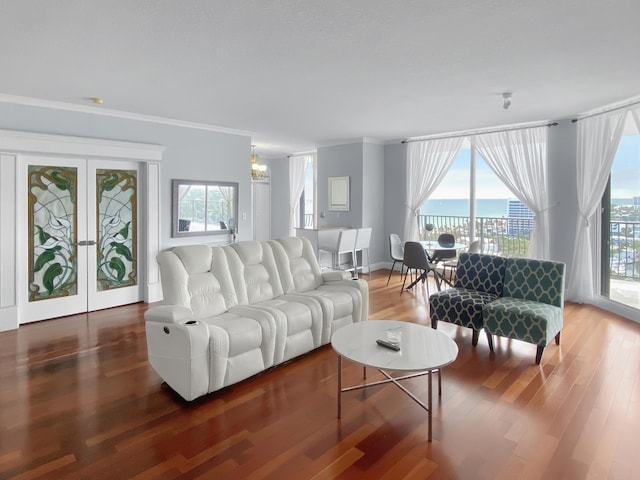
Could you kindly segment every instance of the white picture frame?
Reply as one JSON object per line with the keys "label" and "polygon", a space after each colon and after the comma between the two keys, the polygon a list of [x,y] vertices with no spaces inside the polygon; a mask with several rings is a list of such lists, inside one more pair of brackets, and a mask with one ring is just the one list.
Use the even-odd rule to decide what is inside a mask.
{"label": "white picture frame", "polygon": [[329,207],[327,208],[331,211],[349,211],[350,207],[349,202],[349,176],[345,176],[341,177],[328,177]]}

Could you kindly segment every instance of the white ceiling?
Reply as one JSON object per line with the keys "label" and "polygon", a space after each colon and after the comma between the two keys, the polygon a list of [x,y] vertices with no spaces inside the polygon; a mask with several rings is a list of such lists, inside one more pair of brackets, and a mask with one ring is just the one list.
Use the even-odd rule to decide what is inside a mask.
{"label": "white ceiling", "polygon": [[[270,156],[303,151],[362,137],[384,142],[406,137],[525,122],[565,118],[640,94],[640,0],[146,0],[0,0],[0,101],[11,101],[14,96],[89,106],[88,96],[105,98],[101,108],[221,127],[250,133],[259,153]],[[514,99],[510,110],[503,110],[501,94],[512,90]]]}

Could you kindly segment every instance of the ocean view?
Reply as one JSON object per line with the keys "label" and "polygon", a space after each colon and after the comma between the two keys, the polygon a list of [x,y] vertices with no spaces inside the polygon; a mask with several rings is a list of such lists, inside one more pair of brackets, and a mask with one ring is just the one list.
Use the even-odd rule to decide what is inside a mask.
{"label": "ocean view", "polygon": [[[422,206],[420,212],[423,215],[452,216],[469,216],[469,199],[429,199]],[[478,199],[476,202],[476,217],[507,217],[508,199]]]}
{"label": "ocean view", "polygon": [[[451,216],[469,216],[469,199],[428,199],[421,208],[420,213],[424,215]],[[508,199],[478,199],[476,202],[476,217],[506,217],[508,208]],[[614,205],[633,205],[633,199],[620,198],[611,200]]]}

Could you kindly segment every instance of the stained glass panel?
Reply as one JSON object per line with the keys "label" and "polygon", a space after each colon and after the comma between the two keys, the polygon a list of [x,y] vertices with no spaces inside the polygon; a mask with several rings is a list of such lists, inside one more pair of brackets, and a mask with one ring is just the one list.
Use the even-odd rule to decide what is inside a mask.
{"label": "stained glass panel", "polygon": [[29,204],[28,208],[29,242],[28,250],[29,258],[29,302],[77,294],[77,261],[76,250],[77,228],[77,169],[73,167],[62,167],[30,165],[28,169],[28,192]]}
{"label": "stained glass panel", "polygon": [[137,281],[137,171],[131,170],[96,169],[97,213],[97,290],[101,291],[136,285]]}

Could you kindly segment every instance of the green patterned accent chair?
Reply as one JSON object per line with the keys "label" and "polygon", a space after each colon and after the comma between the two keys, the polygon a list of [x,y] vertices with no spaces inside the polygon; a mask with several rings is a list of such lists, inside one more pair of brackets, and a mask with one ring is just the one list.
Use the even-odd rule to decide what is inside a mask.
{"label": "green patterned accent chair", "polygon": [[[491,255],[465,252],[460,254],[453,287],[433,294],[429,297],[430,316],[432,328],[437,328],[438,321],[442,321],[473,329],[472,345],[476,347],[479,335],[484,326],[482,307],[500,298],[503,292],[503,282],[505,271],[506,258]],[[486,331],[490,350],[493,351],[492,336]]]}
{"label": "green patterned accent chair", "polygon": [[502,297],[485,305],[482,312],[484,324],[487,334],[497,335],[519,340],[537,345],[536,364],[539,364],[544,349],[554,337],[558,345],[560,341],[560,332],[563,326],[564,286],[565,264],[557,262],[517,258],[507,259]]}

